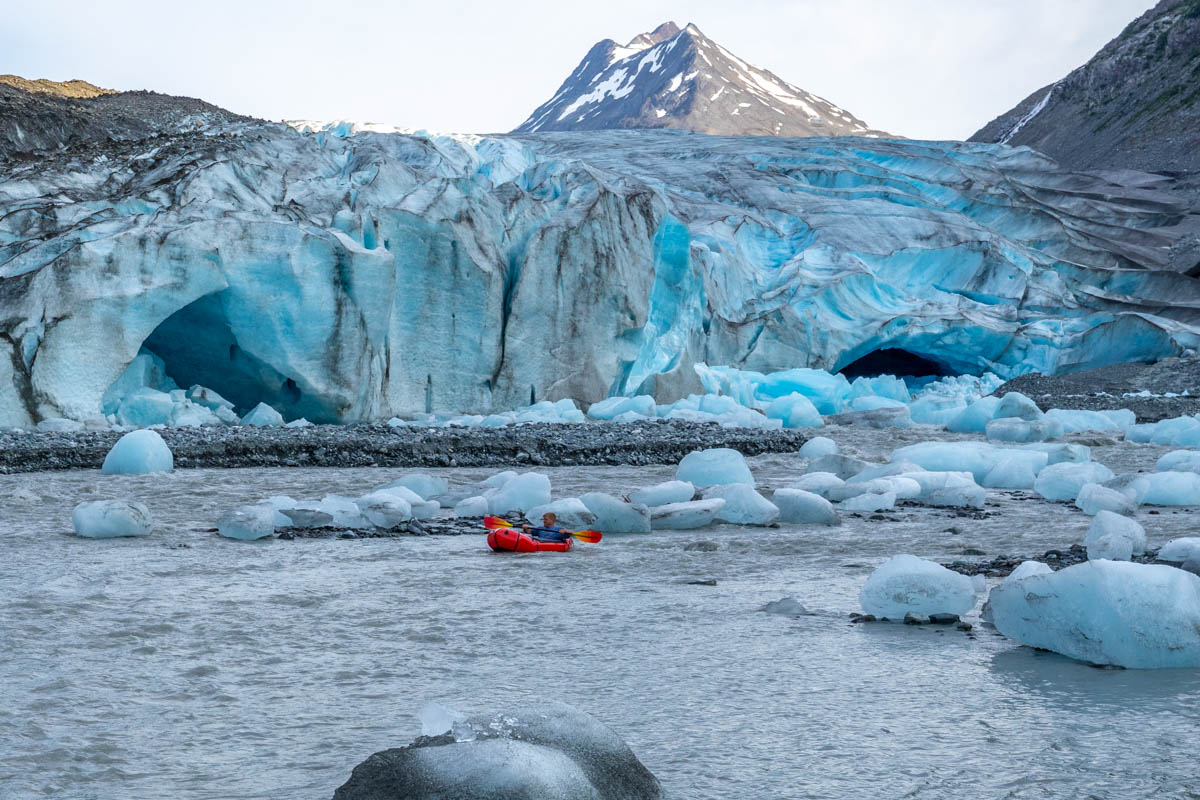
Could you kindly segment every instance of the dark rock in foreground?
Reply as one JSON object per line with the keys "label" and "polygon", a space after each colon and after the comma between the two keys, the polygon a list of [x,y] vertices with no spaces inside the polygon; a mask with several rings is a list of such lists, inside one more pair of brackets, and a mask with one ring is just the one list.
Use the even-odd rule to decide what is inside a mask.
{"label": "dark rock in foreground", "polygon": [[663,795],[658,781],[617,734],[591,716],[558,702],[541,707],[477,718],[455,724],[453,733],[419,737],[410,746],[380,751],[355,767],[349,780],[334,792],[334,800],[623,800],[655,800]]}
{"label": "dark rock in foreground", "polygon": [[[504,428],[414,428],[364,424],[344,426],[327,425],[298,428],[231,427],[178,428],[159,431],[174,454],[175,468],[254,467],[300,466],[309,467],[453,467],[674,464],[692,450],[719,447],[733,448],[748,456],[798,450],[810,433],[790,430],[728,429],[715,424],[673,420],[622,424],[535,424]],[[99,468],[107,452],[123,434],[110,431],[74,433],[0,432],[0,473]]]}
{"label": "dark rock in foreground", "polygon": [[[1052,408],[1098,410],[1128,408],[1136,414],[1139,422],[1151,422],[1200,412],[1200,358],[1167,358],[1152,364],[1132,362],[1052,377],[1034,373],[1015,378],[1000,386],[993,394],[999,397],[1008,392],[1020,392],[1031,398],[1044,410]],[[1135,396],[1146,391],[1152,396]],[[1166,398],[1166,394],[1186,395]]]}

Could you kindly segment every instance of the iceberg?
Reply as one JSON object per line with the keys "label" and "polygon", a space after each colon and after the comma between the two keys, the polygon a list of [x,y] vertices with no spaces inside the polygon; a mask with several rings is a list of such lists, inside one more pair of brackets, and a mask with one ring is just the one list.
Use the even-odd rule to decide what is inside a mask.
{"label": "iceberg", "polygon": [[1160,457],[1156,463],[1155,470],[1161,472],[1187,472],[1200,473],[1200,451],[1194,450],[1174,450]]}
{"label": "iceberg", "polygon": [[703,527],[714,522],[725,505],[725,501],[719,497],[694,501],[676,503],[650,508],[652,529],[691,529]]}
{"label": "iceberg", "polygon": [[696,496],[696,488],[691,482],[674,480],[630,492],[629,496],[632,503],[653,507],[691,501]]}
{"label": "iceberg", "polygon": [[831,472],[809,472],[794,480],[792,488],[817,495],[828,500],[834,491],[845,485],[846,481]]}
{"label": "iceberg", "polygon": [[1200,473],[1168,471],[1148,473],[1141,477],[1148,484],[1141,501],[1147,505],[1170,506],[1200,506]]}
{"label": "iceberg", "polygon": [[828,500],[815,493],[798,489],[781,488],[776,490],[772,497],[772,501],[779,510],[779,520],[786,523],[811,524],[834,526],[842,524],[840,516]]}
{"label": "iceberg", "polygon": [[799,428],[818,428],[824,425],[821,415],[808,397],[799,393],[792,393],[773,400],[765,411],[768,418],[781,420],[784,428],[794,429]]}
{"label": "iceberg", "polygon": [[1200,577],[1173,567],[1094,559],[1053,573],[1029,576],[1017,581],[1002,583],[991,591],[989,601],[995,627],[1003,634],[1025,645],[1050,650],[1089,663],[1133,668],[1200,667]]}
{"label": "iceberg", "polygon": [[906,554],[892,557],[873,572],[860,590],[859,599],[864,613],[897,621],[902,620],[909,613],[922,615],[943,614],[963,615],[974,607],[976,599],[973,583],[970,578],[947,569],[939,564]]}
{"label": "iceberg", "polygon": [[595,492],[582,495],[580,499],[586,507],[595,517],[594,526],[604,533],[649,533],[651,529],[651,512],[647,506],[637,503],[630,503],[608,494]]}
{"label": "iceberg", "polygon": [[830,473],[843,480],[851,478],[861,473],[865,470],[878,466],[877,464],[841,454],[829,454],[816,459],[810,462],[807,467],[806,473]]}
{"label": "iceberg", "polygon": [[743,525],[765,525],[775,520],[780,514],[779,508],[759,494],[752,486],[745,484],[726,484],[707,488],[703,493],[703,499],[720,498],[726,502],[717,515],[716,520]]}
{"label": "iceberg", "polygon": [[1185,563],[1191,561],[1200,560],[1200,537],[1181,537],[1171,540],[1159,550],[1157,556],[1158,560],[1175,563]]}
{"label": "iceberg", "polygon": [[839,448],[835,441],[827,437],[821,436],[817,436],[811,438],[802,445],[799,451],[799,455],[803,458],[813,460],[828,455],[834,455],[839,453]]}
{"label": "iceberg", "polygon": [[1014,418],[1026,421],[1034,422],[1042,419],[1044,414],[1034,401],[1019,392],[1009,392],[1002,397],[996,407],[992,417],[993,420]]}
{"label": "iceberg", "polygon": [[73,509],[72,518],[76,535],[86,538],[104,538],[149,536],[153,523],[149,510],[141,502],[119,499],[84,502],[79,504]]}
{"label": "iceberg", "polygon": [[1101,484],[1115,477],[1111,470],[1101,464],[1095,462],[1079,463],[1063,462],[1046,466],[1038,475],[1033,487],[1034,491],[1045,499],[1055,501],[1075,501],[1086,484],[1093,483]]}
{"label": "iceberg", "polygon": [[173,468],[173,455],[163,439],[156,431],[146,430],[136,430],[123,435],[105,457],[101,470],[102,474],[146,474],[160,472],[170,472]]}
{"label": "iceberg", "polygon": [[264,402],[260,402],[248,413],[242,419],[242,424],[249,426],[274,427],[283,426],[284,422],[283,416],[275,409]]}
{"label": "iceberg", "polygon": [[894,510],[897,496],[893,490],[883,493],[865,493],[856,495],[840,503],[840,508],[845,511],[872,513],[887,510]]}
{"label": "iceberg", "polygon": [[1000,403],[1000,398],[988,396],[977,400],[962,410],[946,424],[947,430],[957,433],[984,433],[988,422],[992,420]]}
{"label": "iceberg", "polygon": [[752,487],[757,484],[742,454],[735,450],[727,448],[714,448],[690,453],[681,460],[676,472],[676,480],[689,482],[698,487],[738,483],[746,484]]}
{"label": "iceberg", "polygon": [[[385,490],[376,490],[356,500],[355,504],[363,517],[374,526],[384,529],[393,529],[401,523],[414,517],[412,504],[405,498],[396,493]],[[334,515],[329,514],[331,523]]]}
{"label": "iceberg", "polygon": [[379,488],[384,490],[399,487],[403,487],[413,492],[422,500],[429,500],[445,493],[449,490],[449,485],[445,478],[424,473],[411,473]]}
{"label": "iceberg", "polygon": [[456,517],[480,518],[486,516],[489,511],[489,503],[487,498],[482,496],[473,496],[458,502],[453,508],[453,512]]}
{"label": "iceberg", "polygon": [[232,510],[222,517],[218,525],[218,531],[221,536],[237,540],[255,540],[271,536],[275,528],[275,510],[269,502],[244,506]]}
{"label": "iceberg", "polygon": [[504,514],[514,511],[526,512],[538,506],[549,504],[551,500],[551,483],[549,477],[540,473],[528,472],[519,475],[506,482],[488,497],[491,514]]}
{"label": "iceberg", "polygon": [[557,519],[556,524],[561,527],[576,530],[591,528],[597,522],[597,517],[580,498],[566,498],[529,508],[526,512],[526,516],[535,524],[540,524],[545,513],[554,513]]}
{"label": "iceberg", "polygon": [[986,426],[986,437],[991,442],[1002,442],[1019,443],[1040,442],[1061,437],[1064,433],[1062,424],[1053,419],[1040,419],[1029,421],[1015,417],[1008,417],[991,420]]}
{"label": "iceberg", "polygon": [[1137,504],[1121,491],[1094,483],[1088,483],[1081,488],[1074,504],[1089,516],[1095,516],[1102,511],[1112,512],[1120,515],[1129,516],[1137,512]]}

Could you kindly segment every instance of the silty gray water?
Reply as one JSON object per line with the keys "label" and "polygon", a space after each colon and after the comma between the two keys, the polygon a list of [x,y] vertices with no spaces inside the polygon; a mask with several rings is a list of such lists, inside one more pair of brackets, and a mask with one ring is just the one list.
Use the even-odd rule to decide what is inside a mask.
{"label": "silty gray water", "polygon": [[[950,510],[901,508],[890,522],[850,516],[841,528],[736,528],[615,537],[561,556],[507,556],[488,553],[481,537],[232,542],[206,532],[225,508],[278,493],[315,498],[331,491],[354,495],[399,475],[390,469],[182,470],[170,475],[111,477],[88,471],[0,477],[5,524],[0,531],[0,796],[7,798],[324,798],[372,751],[407,743],[421,731],[416,712],[431,698],[466,711],[501,710],[545,696],[567,701],[614,726],[675,798],[782,797],[1191,797],[1200,791],[1191,745],[1200,731],[1200,675],[1192,671],[1104,671],[1015,645],[992,630],[849,624],[859,586],[874,566],[898,551],[949,561],[969,547],[988,553],[1033,554],[1079,541],[1090,520],[1074,508],[1019,493],[990,492],[987,519],[960,517]],[[70,509],[82,499],[133,496],[149,504],[158,526],[148,539],[89,541],[70,536]],[[595,489],[614,492],[672,477],[670,468],[549,468],[557,497]],[[892,447],[930,434],[845,430],[831,434],[851,454],[883,456]],[[1192,510],[1139,514],[1153,546],[1195,530]],[[1122,445],[1093,451],[1116,471],[1151,467],[1164,448]],[[802,465],[794,455],[751,459],[760,484],[785,486]],[[787,596],[799,598],[812,614],[793,618],[761,613],[763,604]],[[440,470],[454,482],[473,482],[497,470]],[[717,549],[687,549],[703,539]]]}

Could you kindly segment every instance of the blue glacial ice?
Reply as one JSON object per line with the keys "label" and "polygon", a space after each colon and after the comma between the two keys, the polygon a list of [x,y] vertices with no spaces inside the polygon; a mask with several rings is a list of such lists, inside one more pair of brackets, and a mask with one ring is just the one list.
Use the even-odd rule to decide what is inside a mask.
{"label": "blue glacial ice", "polygon": [[593,492],[582,495],[580,499],[586,507],[595,517],[595,526],[605,533],[649,533],[651,529],[651,514],[648,506],[635,502],[627,502],[623,499],[605,493]]}
{"label": "blue glacial ice", "polygon": [[158,432],[150,430],[135,430],[123,435],[105,457],[102,466],[102,474],[146,474],[158,472],[170,472],[173,468],[173,457],[169,448]]}
{"label": "blue glacial ice", "polygon": [[693,501],[675,503],[650,508],[652,529],[694,529],[704,527],[713,523],[725,505],[725,500],[717,497]]}
{"label": "blue glacial ice", "polygon": [[752,485],[739,483],[708,487],[703,493],[703,499],[719,498],[725,501],[723,508],[718,513],[716,519],[733,524],[750,525],[765,525],[774,521],[780,514],[780,509],[757,492]]}
{"label": "blue glacial ice", "polygon": [[1004,582],[990,591],[989,603],[994,625],[1001,633],[1026,645],[1051,650],[1085,662],[1134,668],[1200,667],[1200,577],[1174,567],[1095,559],[1054,572]]}
{"label": "blue glacial ice", "polygon": [[1075,501],[1085,485],[1093,483],[1101,484],[1114,478],[1112,471],[1102,464],[1091,462],[1081,463],[1063,462],[1049,465],[1039,472],[1033,487],[1034,491],[1045,499],[1055,501]]}
{"label": "blue glacial ice", "polygon": [[[615,131],[500,137],[409,135],[372,129],[304,129],[261,123],[219,139],[196,138],[159,151],[152,169],[135,150],[91,161],[68,157],[13,165],[0,184],[0,277],[8,288],[1,318],[7,357],[0,359],[0,426],[29,427],[46,418],[116,421],[122,399],[139,388],[208,387],[233,405],[206,409],[224,422],[265,402],[291,421],[349,422],[436,413],[506,425],[512,409],[573,398],[587,405],[611,397],[647,395],[669,405],[729,376],[696,374],[696,364],[721,364],[764,375],[753,398],[728,378],[742,409],[798,391],[783,370],[841,370],[884,350],[922,358],[945,374],[1059,373],[1121,361],[1175,355],[1200,343],[1189,309],[1200,301],[1200,282],[1166,268],[1171,246],[1189,234],[1176,199],[1149,180],[1110,184],[1104,176],[1067,173],[1030,149],[968,143],[703,137],[668,131]],[[897,382],[857,388],[843,377],[801,376],[804,393],[823,414],[843,412],[864,395],[906,401]],[[942,424],[970,399],[921,394],[909,385],[915,423]],[[582,412],[540,409],[526,415],[582,418]]]}
{"label": "blue glacial ice", "polygon": [[[1088,550],[1088,559],[1105,558],[1111,560],[1129,560],[1131,555],[1140,555],[1145,552],[1147,540],[1146,533],[1142,525],[1130,518],[1108,510],[1100,510],[1096,514],[1086,533],[1083,544]],[[1120,558],[1111,553],[1120,552]]]}
{"label": "blue glacial ice", "polygon": [[906,554],[894,556],[876,569],[865,582],[859,593],[860,604],[864,612],[882,618],[899,621],[910,613],[917,615],[946,614],[963,615],[974,607],[976,599],[973,583],[968,577],[952,571],[939,564]]}
{"label": "blue glacial ice", "polygon": [[841,519],[834,507],[827,499],[815,493],[797,488],[783,488],[775,490],[771,500],[779,510],[779,518],[781,522],[835,526],[841,524]]}
{"label": "blue glacial ice", "polygon": [[649,487],[644,487],[630,492],[629,496],[632,502],[652,507],[690,501],[694,498],[696,491],[695,485],[688,481],[672,480]]}
{"label": "blue glacial ice", "polygon": [[738,451],[728,448],[715,448],[688,453],[680,462],[676,471],[676,480],[690,483],[697,487],[704,487],[725,484],[743,483],[753,487],[756,483],[743,455]]}
{"label": "blue glacial ice", "polygon": [[72,514],[72,521],[77,536],[88,538],[136,537],[149,535],[153,526],[152,516],[146,506],[139,502],[120,499],[82,502],[75,507]]}

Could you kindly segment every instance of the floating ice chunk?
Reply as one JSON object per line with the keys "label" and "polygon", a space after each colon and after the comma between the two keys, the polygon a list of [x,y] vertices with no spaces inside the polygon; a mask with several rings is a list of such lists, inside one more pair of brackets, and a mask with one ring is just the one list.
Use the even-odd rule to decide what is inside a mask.
{"label": "floating ice chunk", "polygon": [[1136,505],[1142,505],[1146,493],[1151,486],[1142,474],[1133,473],[1117,476],[1103,483],[1104,487],[1118,490]]}
{"label": "floating ice chunk", "polygon": [[1194,450],[1175,450],[1160,457],[1156,463],[1155,470],[1160,472],[1169,471],[1189,472],[1200,473],[1200,451]]}
{"label": "floating ice chunk", "polygon": [[74,507],[72,518],[75,531],[78,536],[88,538],[103,538],[147,536],[151,532],[153,524],[151,515],[145,505],[139,502],[120,499],[83,502]]}
{"label": "floating ice chunk", "polygon": [[492,514],[503,514],[513,511],[525,512],[531,509],[551,502],[551,483],[549,477],[541,473],[527,472],[509,480],[494,494],[489,497],[490,510]]}
{"label": "floating ice chunk", "polygon": [[1024,443],[1033,442],[1040,442],[1063,436],[1063,429],[1061,424],[1054,420],[1044,419],[1029,421],[1013,417],[992,420],[987,423],[986,430],[987,440],[994,442]]}
{"label": "floating ice chunk", "polygon": [[274,523],[276,527],[285,527],[292,524],[290,519],[282,513],[282,509],[289,509],[294,507],[298,504],[294,499],[289,496],[283,495],[275,495],[260,502],[265,504],[269,504],[275,511]]}
{"label": "floating ice chunk", "polygon": [[40,432],[78,432],[84,430],[85,425],[80,421],[63,418],[48,418],[42,420],[37,423],[37,430]]}
{"label": "floating ice chunk", "polygon": [[981,485],[987,488],[1015,490],[1032,490],[1036,478],[1033,468],[1029,460],[1024,458],[1007,457],[1000,459],[984,477]]}
{"label": "floating ice chunk", "polygon": [[835,502],[843,502],[851,498],[866,494],[884,494],[891,492],[895,494],[897,499],[912,500],[918,498],[922,493],[921,486],[914,480],[898,475],[862,481],[850,481],[837,488],[831,489],[828,493],[828,499]]}
{"label": "floating ice chunk", "polygon": [[169,423],[173,427],[198,427],[219,425],[223,422],[213,411],[185,400],[175,405]]}
{"label": "floating ice chunk", "polygon": [[105,457],[101,470],[102,474],[146,474],[160,472],[170,472],[173,468],[173,457],[171,451],[157,431],[145,430],[136,430],[123,435]]}
{"label": "floating ice chunk", "polygon": [[716,448],[691,452],[682,459],[676,471],[676,480],[687,481],[698,487],[736,483],[744,483],[754,487],[756,483],[743,455],[738,451],[727,448]]}
{"label": "floating ice chunk", "polygon": [[1047,463],[1047,454],[1036,450],[1019,448],[999,448],[987,443],[977,442],[924,442],[896,449],[892,454],[892,462],[907,461],[915,463],[927,470],[937,472],[970,472],[975,482],[982,482],[987,475],[1001,460],[1014,459],[1027,459],[1032,471],[1037,474]]}
{"label": "floating ice chunk", "polygon": [[282,415],[272,407],[263,402],[259,402],[242,420],[242,424],[246,426],[281,426],[285,423]]}
{"label": "floating ice chunk", "polygon": [[1005,635],[1027,645],[1050,650],[1089,663],[1137,668],[1200,667],[1200,577],[1172,567],[1095,559],[1049,574],[1032,576],[993,588],[989,599],[995,627]]}
{"label": "floating ice chunk", "polygon": [[915,423],[919,424],[945,426],[961,414],[966,408],[959,398],[933,395],[926,395],[918,398],[909,406],[910,416]]}
{"label": "floating ice chunk", "polygon": [[422,736],[437,736],[450,733],[456,724],[467,720],[467,716],[443,704],[431,701],[426,703],[421,709],[418,715],[422,728]]}
{"label": "floating ice chunk", "polygon": [[720,498],[724,500],[725,504],[718,514],[716,519],[734,524],[751,525],[765,525],[775,520],[780,512],[777,506],[764,498],[751,486],[746,484],[726,484],[707,488],[703,493],[703,499]]}
{"label": "floating ice chunk", "polygon": [[1158,551],[1157,560],[1175,563],[1184,563],[1195,560],[1200,560],[1200,537],[1182,537],[1171,540]]}
{"label": "floating ice chunk", "polygon": [[1036,403],[1026,396],[1018,392],[1009,392],[1002,397],[991,419],[1016,418],[1028,421],[1036,421],[1042,419],[1043,413]]}
{"label": "floating ice chunk", "polygon": [[673,480],[633,491],[629,496],[633,503],[654,507],[690,501],[695,497],[696,489],[692,483],[685,481]]}
{"label": "floating ice chunk", "polygon": [[607,398],[591,404],[586,413],[586,417],[597,420],[610,420],[618,414],[617,409],[625,402],[627,398],[619,396]]}
{"label": "floating ice chunk", "polygon": [[423,500],[427,500],[447,492],[449,487],[446,479],[441,477],[422,473],[410,473],[378,489],[389,489],[399,487],[407,488]]}
{"label": "floating ice chunk", "polygon": [[[1129,555],[1119,558],[1107,555],[1092,555],[1093,547],[1099,544],[1102,538],[1127,540],[1129,553],[1133,555],[1144,554],[1146,546],[1146,534],[1144,528],[1136,521],[1108,510],[1100,510],[1095,516],[1084,539],[1084,544],[1089,550],[1089,558],[1109,558],[1113,560],[1129,560]],[[1110,544],[1106,551],[1112,552]],[[1101,544],[1101,550],[1106,548]]]}
{"label": "floating ice chunk", "polygon": [[1071,433],[1083,431],[1123,431],[1127,426],[1120,425],[1111,416],[1098,411],[1080,410],[1052,409],[1046,412],[1046,419],[1056,421],[1065,433]]}
{"label": "floating ice chunk", "polygon": [[919,472],[924,471],[922,467],[912,462],[902,461],[885,464],[871,466],[852,476],[847,482],[852,483],[860,483],[874,480],[879,478],[900,476],[912,472]]}
{"label": "floating ice chunk", "polygon": [[254,505],[241,506],[230,511],[218,522],[218,532],[224,537],[241,540],[252,540],[264,538],[273,534],[275,527],[275,510],[271,504],[261,503]]}
{"label": "floating ice chunk", "polygon": [[1038,475],[1033,487],[1035,492],[1046,499],[1054,501],[1074,501],[1078,496],[1083,486],[1089,483],[1103,483],[1113,478],[1114,474],[1105,466],[1096,462],[1080,463],[1064,462],[1047,466]]}
{"label": "floating ice chunk", "polygon": [[655,529],[692,529],[702,527],[712,523],[725,505],[725,500],[718,498],[712,498],[696,501],[676,503],[651,508],[651,526]]}
{"label": "floating ice chunk", "polygon": [[1114,561],[1129,561],[1132,556],[1131,542],[1128,538],[1112,533],[1106,533],[1094,538],[1087,546],[1088,560],[1095,560],[1104,559]]}
{"label": "floating ice chunk", "polygon": [[1179,440],[1194,432],[1200,432],[1200,421],[1192,417],[1181,417],[1161,421],[1156,424],[1152,435],[1149,439],[1150,443],[1163,445],[1182,444]]}
{"label": "floating ice chunk", "polygon": [[988,396],[979,399],[964,409],[956,416],[946,424],[947,430],[957,433],[984,433],[988,422],[992,420],[1000,403],[1000,398]]}
{"label": "floating ice chunk", "polygon": [[518,476],[517,472],[509,470],[498,473],[489,477],[482,482],[481,486],[492,488],[500,488],[504,486],[510,481]]}
{"label": "floating ice chunk", "polygon": [[818,436],[810,439],[800,448],[799,454],[802,458],[813,460],[828,455],[833,455],[839,453],[839,448],[835,441],[827,437]]}
{"label": "floating ice chunk", "polygon": [[1127,430],[1136,424],[1136,415],[1132,410],[1124,408],[1122,409],[1108,409],[1097,412],[1105,416],[1117,426],[1122,431]]}
{"label": "floating ice chunk", "polygon": [[841,525],[841,519],[831,503],[826,499],[815,493],[798,489],[781,488],[775,491],[771,500],[779,510],[779,521],[789,523],[831,525]]}
{"label": "floating ice chunk", "polygon": [[313,423],[304,418],[299,418],[286,423],[284,427],[293,429],[297,428],[312,427]]}
{"label": "floating ice chunk", "polygon": [[1149,473],[1142,476],[1149,485],[1142,499],[1143,504],[1165,506],[1189,506],[1200,505],[1200,474],[1192,472],[1182,472],[1170,471]]}
{"label": "floating ice chunk", "polygon": [[881,494],[870,493],[857,495],[840,503],[840,508],[845,511],[864,512],[869,513],[894,509],[897,497],[895,492],[891,491]]}
{"label": "floating ice chunk", "polygon": [[976,484],[971,474],[966,472],[940,471],[925,471],[906,474],[902,476],[918,483],[921,488],[921,494],[915,499],[921,504],[938,507],[983,508],[986,500],[986,490]]}
{"label": "floating ice chunk", "polygon": [[851,385],[850,400],[875,397],[886,399],[905,405],[911,402],[912,398],[904,380],[891,375],[881,375],[872,377],[862,376],[855,379]]}
{"label": "floating ice chunk", "polygon": [[579,498],[566,498],[529,508],[526,512],[527,516],[534,524],[541,524],[544,513],[555,513],[557,525],[565,528],[577,530],[593,527],[597,518]]}
{"label": "floating ice chunk", "polygon": [[1115,489],[1105,487],[1095,483],[1088,483],[1081,488],[1074,504],[1089,516],[1096,516],[1101,510],[1127,516],[1136,513],[1137,505],[1123,493]]}
{"label": "floating ice chunk", "polygon": [[[407,503],[411,511],[412,518],[420,520],[432,518],[436,516],[440,510],[442,504],[436,500],[426,500],[414,491],[405,486],[389,484],[375,489],[367,496],[377,502],[381,499],[373,496],[377,495],[391,495]],[[365,498],[353,501],[360,511],[364,508],[362,502]],[[349,507],[345,506],[347,513],[349,513]]]}
{"label": "floating ice chunk", "polygon": [[820,414],[810,400],[800,393],[793,393],[776,399],[770,403],[766,410],[766,414],[768,418],[780,420],[785,428],[793,429],[822,427],[824,423]]}
{"label": "floating ice chunk", "polygon": [[804,605],[794,597],[787,597],[779,600],[772,601],[763,606],[760,610],[766,613],[775,614],[785,616],[804,616],[810,613]]}
{"label": "floating ice chunk", "polygon": [[657,407],[653,397],[646,395],[642,395],[634,397],[612,397],[592,404],[587,411],[587,417],[596,420],[612,420],[631,412],[643,417],[654,417],[657,412]]}
{"label": "floating ice chunk", "polygon": [[1047,564],[1033,560],[1025,560],[1017,567],[1001,582],[1006,583],[1014,582],[1024,578],[1036,575],[1050,574],[1054,571]]}
{"label": "floating ice chunk", "polygon": [[473,496],[460,501],[455,505],[453,510],[456,517],[469,517],[473,518],[486,516],[489,511],[489,504],[488,499],[482,496]]}
{"label": "floating ice chunk", "polygon": [[908,613],[924,615],[939,614],[963,615],[974,607],[976,598],[972,580],[935,563],[907,554],[894,556],[874,571],[860,590],[859,599],[864,612],[882,618],[901,620]]}
{"label": "floating ice chunk", "polygon": [[412,505],[408,500],[397,493],[386,489],[379,489],[371,492],[355,500],[355,504],[359,512],[368,522],[377,527],[389,530],[414,517]]}
{"label": "floating ice chunk", "polygon": [[815,494],[823,498],[828,499],[831,493],[844,485],[845,481],[833,473],[825,472],[810,472],[799,477],[793,483],[793,488]]}
{"label": "floating ice chunk", "polygon": [[1090,448],[1084,445],[1072,443],[1036,443],[1023,445],[1020,450],[1036,452],[1046,455],[1047,460],[1036,467],[1039,472],[1043,466],[1060,463],[1085,463],[1091,461]]}
{"label": "floating ice chunk", "polygon": [[878,464],[839,454],[831,454],[819,458],[809,463],[806,472],[811,473],[816,473],[820,472],[831,473],[843,480],[849,479],[867,469],[879,466]]}
{"label": "floating ice chunk", "polygon": [[317,503],[294,503],[280,507],[276,506],[276,512],[275,523],[277,527],[319,528],[333,525],[333,515],[320,509]]}
{"label": "floating ice chunk", "polygon": [[596,516],[595,527],[605,533],[648,533],[651,529],[651,520],[650,511],[645,505],[638,503],[628,503],[621,499],[605,493],[594,492],[582,495],[580,499],[590,512]]}

